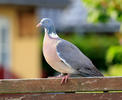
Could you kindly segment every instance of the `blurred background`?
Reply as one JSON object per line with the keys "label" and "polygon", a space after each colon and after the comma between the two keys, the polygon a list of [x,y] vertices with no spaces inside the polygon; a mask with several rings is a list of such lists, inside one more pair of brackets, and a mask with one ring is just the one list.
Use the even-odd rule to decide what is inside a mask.
{"label": "blurred background", "polygon": [[106,76],[122,76],[122,4],[122,0],[26,0],[28,1],[22,0],[0,0],[0,78],[3,79],[27,78],[35,78],[53,76],[59,74],[59,73],[52,69],[46,62],[43,56],[42,52],[42,48],[44,32],[41,28],[37,29],[36,25],[43,17],[47,17],[53,20],[56,27],[57,32],[60,37],[69,41],[76,45],[85,55],[89,57],[97,68]]}

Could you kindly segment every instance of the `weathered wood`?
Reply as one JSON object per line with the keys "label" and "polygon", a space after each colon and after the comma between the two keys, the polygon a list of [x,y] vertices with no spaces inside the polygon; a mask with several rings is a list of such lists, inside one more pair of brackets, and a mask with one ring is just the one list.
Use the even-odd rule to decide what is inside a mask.
{"label": "weathered wood", "polygon": [[90,94],[85,93],[75,94],[76,93],[71,94],[73,93],[67,94],[45,94],[47,93],[41,94],[41,93],[39,94],[6,94],[0,95],[0,100],[122,100],[122,93],[88,93]]}
{"label": "weathered wood", "polygon": [[61,80],[62,79],[49,79],[45,78],[35,79],[10,79],[0,80],[0,93],[32,93],[49,92],[65,92],[82,91],[96,91],[115,90],[115,91],[122,90],[122,77],[101,77],[97,78],[71,78],[69,79],[67,84],[63,84],[63,85],[60,84]]}

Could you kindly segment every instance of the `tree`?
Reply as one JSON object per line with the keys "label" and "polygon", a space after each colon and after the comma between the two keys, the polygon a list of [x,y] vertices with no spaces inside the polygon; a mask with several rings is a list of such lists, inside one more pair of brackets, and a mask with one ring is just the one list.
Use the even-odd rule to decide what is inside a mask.
{"label": "tree", "polygon": [[119,33],[115,35],[117,36],[119,40],[121,45],[122,45],[122,0],[82,0],[88,9],[88,22],[96,23],[100,22],[105,23],[109,21],[110,21],[111,18],[115,19],[116,21],[120,22],[120,31],[116,33]]}
{"label": "tree", "polygon": [[93,22],[95,23],[100,22],[104,22],[104,23],[108,21],[112,18],[120,22],[122,22],[122,0],[82,0],[86,6],[86,7],[90,8],[88,10],[89,13],[87,14],[89,14],[88,19],[89,22]]}

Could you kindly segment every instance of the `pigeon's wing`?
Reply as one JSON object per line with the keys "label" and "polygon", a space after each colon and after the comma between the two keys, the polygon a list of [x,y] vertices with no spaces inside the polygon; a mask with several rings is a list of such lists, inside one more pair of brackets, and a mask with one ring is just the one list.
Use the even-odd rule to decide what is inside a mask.
{"label": "pigeon's wing", "polygon": [[68,66],[72,67],[74,69],[79,73],[80,73],[81,76],[87,76],[85,77],[90,76],[103,76],[92,63],[89,58],[84,55],[76,46],[71,43],[67,41],[62,39],[61,41],[60,39],[60,43],[59,41],[56,47],[57,54],[60,59]]}

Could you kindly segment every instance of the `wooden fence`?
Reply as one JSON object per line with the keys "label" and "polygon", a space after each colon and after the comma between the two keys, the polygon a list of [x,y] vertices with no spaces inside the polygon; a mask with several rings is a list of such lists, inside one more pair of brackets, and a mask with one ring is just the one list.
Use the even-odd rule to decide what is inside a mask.
{"label": "wooden fence", "polygon": [[[52,79],[47,78],[33,79],[1,79],[0,82],[0,100],[122,100],[122,77],[103,77],[105,78],[100,77],[98,78],[71,78],[69,79],[67,84],[63,84],[63,85],[60,84],[61,80],[61,79]],[[109,91],[107,92],[102,92],[104,91]]]}

